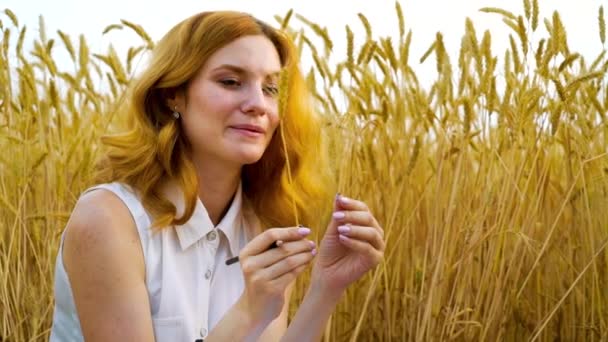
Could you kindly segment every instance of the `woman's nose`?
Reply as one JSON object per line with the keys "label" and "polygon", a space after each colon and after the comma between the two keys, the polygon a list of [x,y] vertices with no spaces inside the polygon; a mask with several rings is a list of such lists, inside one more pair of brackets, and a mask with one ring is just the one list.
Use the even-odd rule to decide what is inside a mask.
{"label": "woman's nose", "polygon": [[258,85],[249,87],[244,95],[244,99],[242,105],[242,111],[249,114],[258,115],[262,115],[266,113],[268,109],[267,99],[261,86]]}

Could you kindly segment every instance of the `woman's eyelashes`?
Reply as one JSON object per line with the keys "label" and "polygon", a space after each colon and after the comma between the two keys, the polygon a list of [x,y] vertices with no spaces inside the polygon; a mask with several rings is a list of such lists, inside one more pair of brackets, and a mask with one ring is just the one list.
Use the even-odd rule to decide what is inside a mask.
{"label": "woman's eyelashes", "polygon": [[[219,83],[223,86],[227,88],[238,88],[242,86],[242,82],[237,79],[231,78],[227,78],[225,79],[221,79],[217,82]],[[278,87],[274,84],[267,84],[262,86],[262,89],[265,94],[271,97],[273,97],[277,96],[279,91]]]}
{"label": "woman's eyelashes", "polygon": [[219,83],[227,87],[237,87],[241,85],[241,83],[236,79],[223,79],[219,80]]}

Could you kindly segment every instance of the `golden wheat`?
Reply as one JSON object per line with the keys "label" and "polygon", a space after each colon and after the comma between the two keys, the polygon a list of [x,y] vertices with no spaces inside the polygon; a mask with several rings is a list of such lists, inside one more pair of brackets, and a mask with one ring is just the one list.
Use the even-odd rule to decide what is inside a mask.
{"label": "golden wheat", "polygon": [[[566,30],[558,12],[543,20],[547,33],[539,32],[539,1],[523,0],[522,15],[497,8],[481,8],[482,12],[498,15],[510,29],[507,52],[492,52],[492,40],[505,40],[486,31],[480,38],[472,21],[467,19],[457,62],[453,64],[440,32],[416,62],[435,63],[436,77],[429,87],[422,86],[410,60],[413,31],[406,27],[406,12],[395,2],[399,38],[373,37],[373,23],[360,13],[366,39],[358,46],[352,28],[346,27],[346,54],[330,65],[334,45],[328,30],[292,11],[274,18],[292,35],[302,54],[313,57],[306,79],[318,110],[326,122],[324,131],[334,163],[336,188],[342,193],[365,200],[383,225],[388,243],[384,263],[349,289],[326,328],[325,341],[505,341],[539,340],[600,341],[608,339],[608,210],[608,127],[605,120],[608,106],[608,61],[606,57],[604,8],[598,9],[599,39],[605,49],[588,62],[582,54],[569,49]],[[104,34],[126,28],[136,33],[141,41],[122,56],[111,47],[106,53],[92,54],[84,36],[73,39],[61,31],[56,33],[76,70],[63,70],[56,62],[57,39],[44,30],[44,19],[30,51],[23,51],[27,32],[8,8],[0,19],[0,150],[0,341],[28,341],[48,338],[53,306],[52,276],[60,235],[78,195],[89,183],[100,150],[99,137],[122,123],[113,111],[116,101],[120,101],[140,59],[155,44],[142,27],[126,20],[105,27]],[[306,278],[297,282],[292,312],[305,290]],[[279,88],[283,90],[288,75],[282,75]]]}

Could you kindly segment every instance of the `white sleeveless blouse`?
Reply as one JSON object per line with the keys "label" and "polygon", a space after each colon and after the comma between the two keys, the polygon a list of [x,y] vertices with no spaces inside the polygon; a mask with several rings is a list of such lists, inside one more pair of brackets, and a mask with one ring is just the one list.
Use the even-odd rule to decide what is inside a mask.
{"label": "white sleeveless blouse", "polygon": [[[119,183],[100,184],[88,190],[103,189],[109,190],[122,200],[130,212],[137,227],[145,262],[146,282],[156,341],[193,341],[203,339],[240,297],[244,289],[244,279],[239,264],[225,265],[226,260],[237,255],[250,239],[259,232],[259,221],[242,196],[242,186],[239,187],[228,211],[219,224],[215,227],[202,203],[198,199],[192,218],[183,225],[163,229],[153,234],[150,228],[152,218],[145,210],[138,197],[129,186]],[[62,236],[55,269],[55,304],[50,341],[84,341],[68,277],[62,261],[63,240]],[[178,215],[184,211],[184,205],[180,190],[175,185],[165,192],[176,206]]]}

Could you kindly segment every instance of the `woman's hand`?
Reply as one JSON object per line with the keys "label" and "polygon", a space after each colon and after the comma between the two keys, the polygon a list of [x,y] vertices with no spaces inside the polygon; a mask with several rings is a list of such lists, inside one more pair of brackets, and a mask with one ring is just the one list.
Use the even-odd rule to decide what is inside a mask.
{"label": "woman's hand", "polygon": [[374,268],[382,260],[385,248],[384,232],[364,202],[337,195],[335,201],[332,219],[320,244],[319,251],[313,268],[312,281],[324,289],[339,294],[343,291],[352,283],[357,280],[369,270]]}
{"label": "woman's hand", "polygon": [[[316,253],[315,243],[305,238],[310,234],[310,229],[302,227],[292,227],[288,228],[275,228],[269,229],[257,236],[244,247],[239,256],[240,263],[245,281],[245,290],[237,304],[256,328],[264,327],[279,315],[285,303],[285,290],[307,266]],[[279,247],[270,249],[269,247],[276,242]]]}

